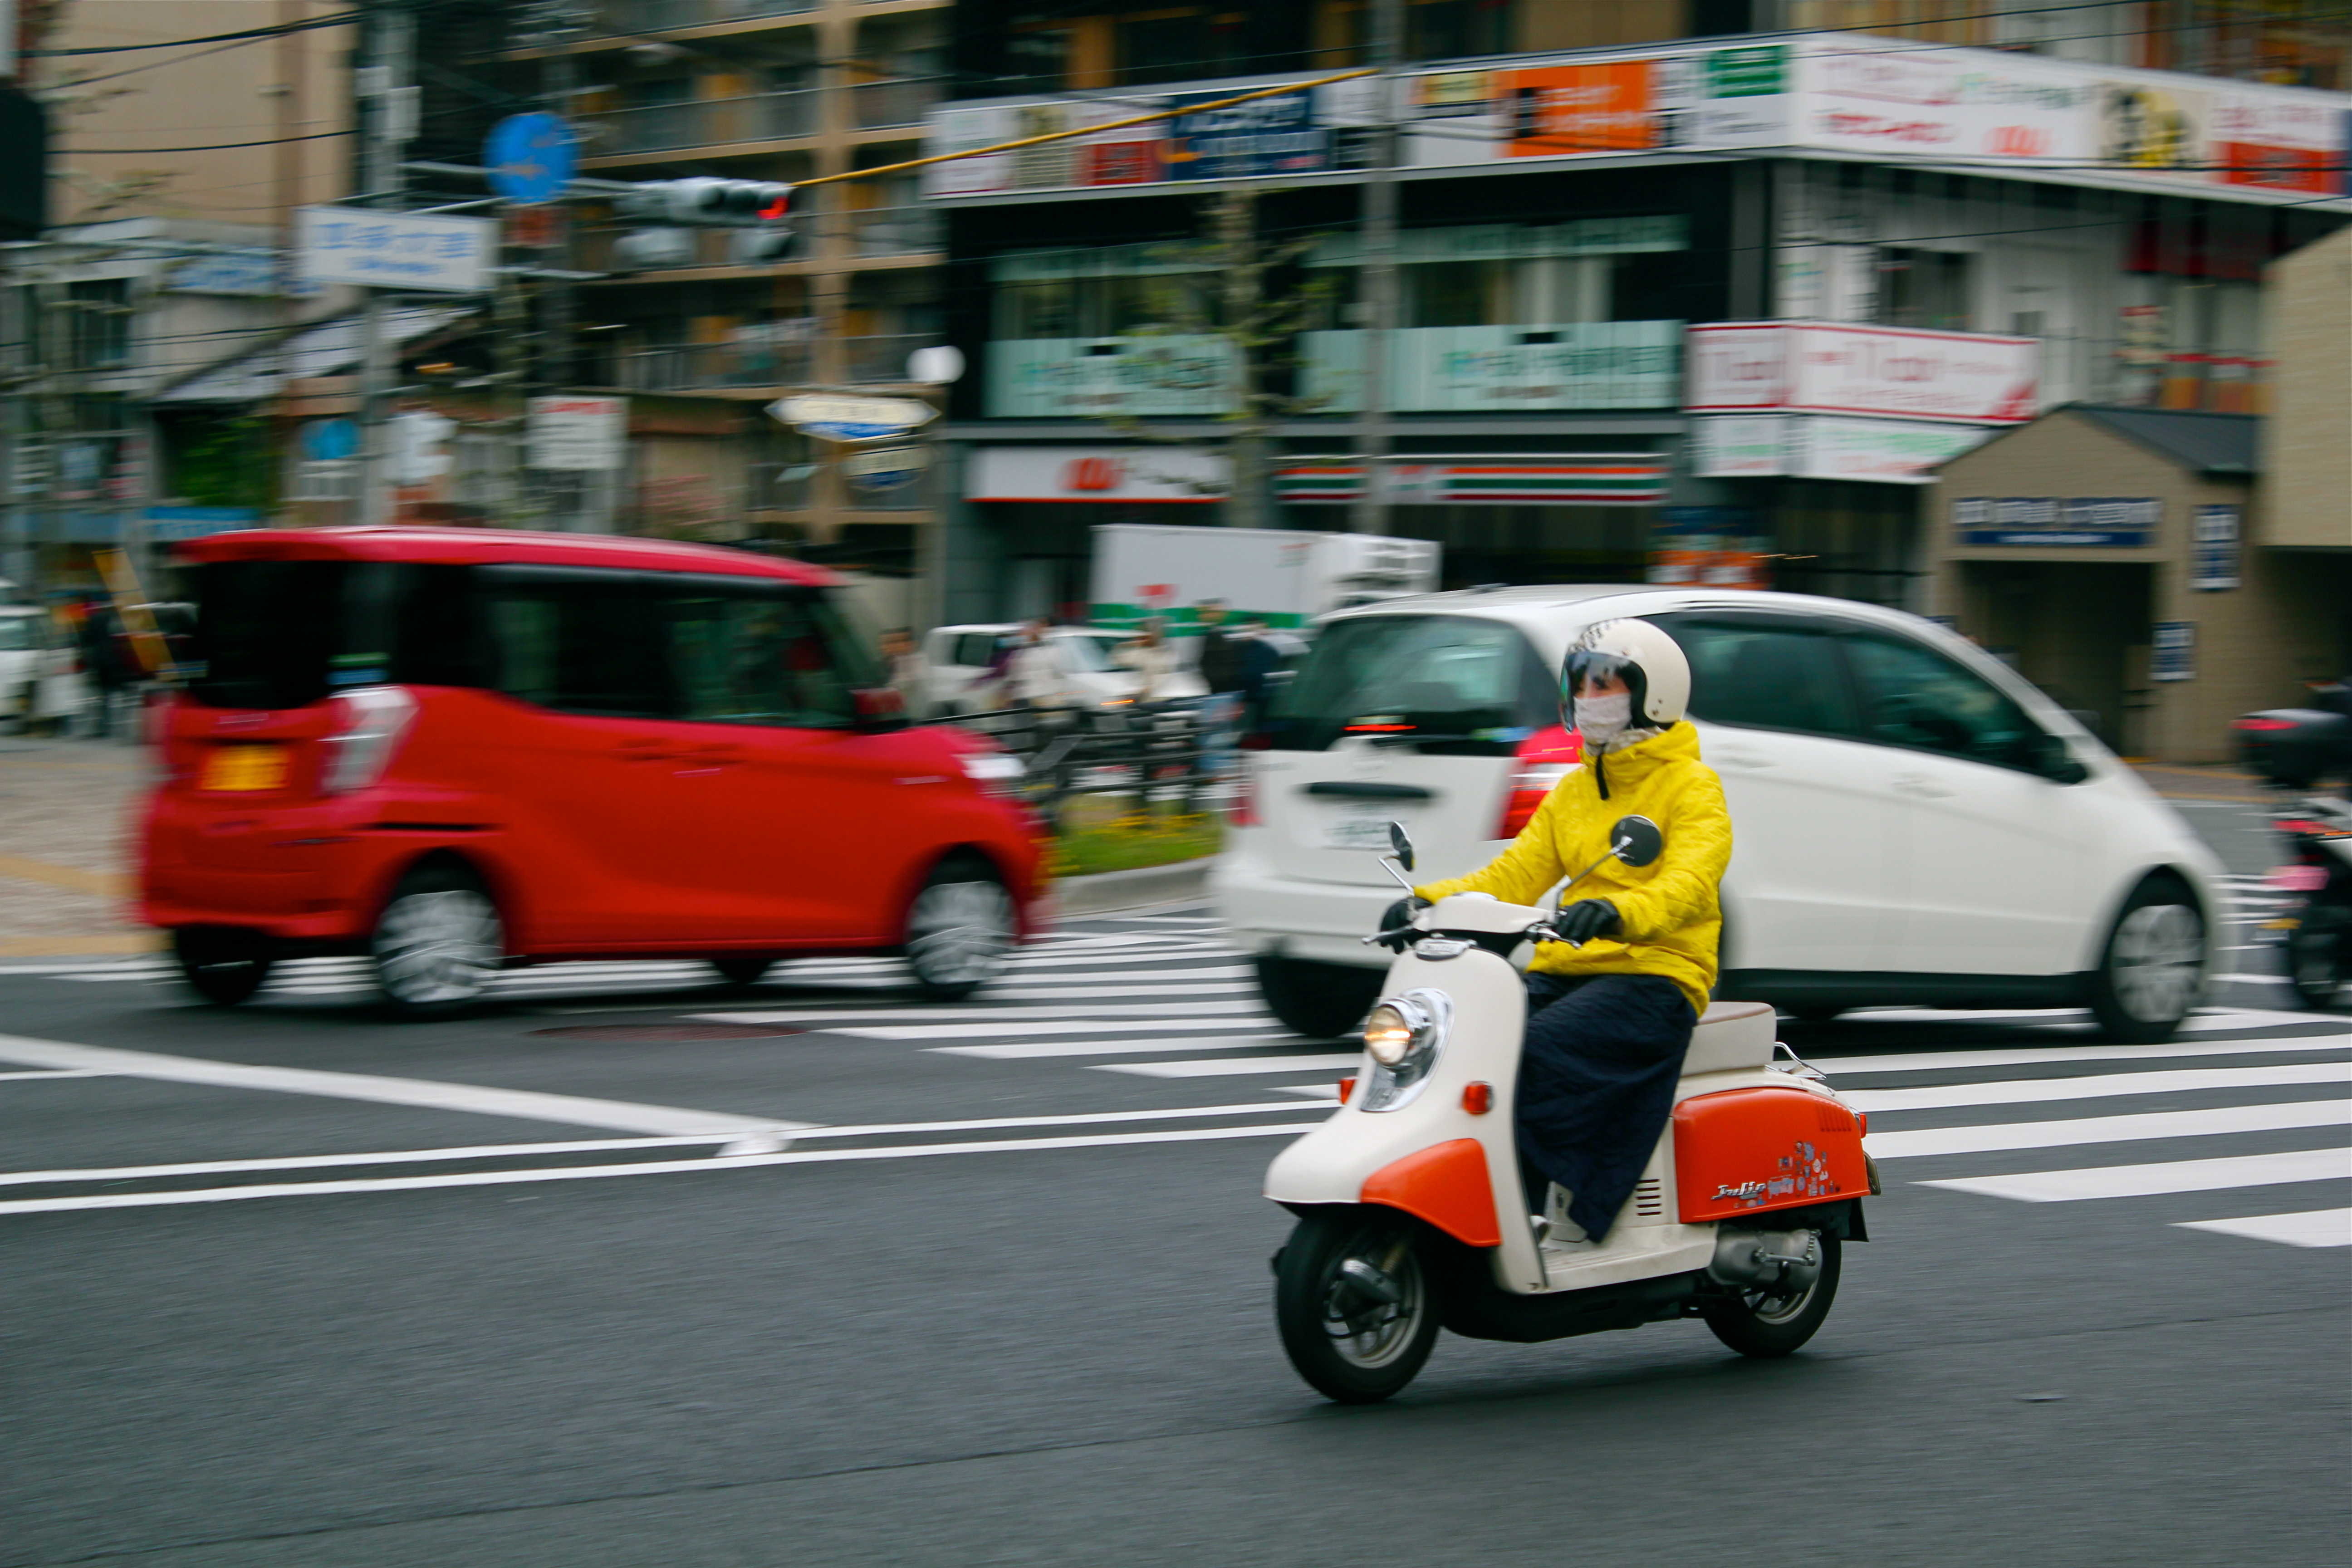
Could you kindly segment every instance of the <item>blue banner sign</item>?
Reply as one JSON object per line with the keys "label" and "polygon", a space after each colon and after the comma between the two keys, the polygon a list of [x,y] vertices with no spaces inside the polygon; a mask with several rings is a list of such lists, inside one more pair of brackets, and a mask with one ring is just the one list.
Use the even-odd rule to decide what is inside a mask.
{"label": "blue banner sign", "polygon": [[2162,501],[2155,498],[1978,497],[1954,500],[1951,519],[1958,543],[1969,546],[2078,548],[2145,548],[2151,544],[2161,520]]}

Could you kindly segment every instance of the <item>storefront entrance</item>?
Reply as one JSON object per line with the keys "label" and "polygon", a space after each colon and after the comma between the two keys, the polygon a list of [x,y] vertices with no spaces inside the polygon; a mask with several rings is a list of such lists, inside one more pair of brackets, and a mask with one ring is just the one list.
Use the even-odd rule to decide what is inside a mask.
{"label": "storefront entrance", "polygon": [[2154,693],[2149,679],[2154,567],[2137,563],[1960,562],[1963,594],[1959,627],[2069,710],[2075,710],[2105,744],[2122,755],[2146,755],[2151,742],[2147,721]]}

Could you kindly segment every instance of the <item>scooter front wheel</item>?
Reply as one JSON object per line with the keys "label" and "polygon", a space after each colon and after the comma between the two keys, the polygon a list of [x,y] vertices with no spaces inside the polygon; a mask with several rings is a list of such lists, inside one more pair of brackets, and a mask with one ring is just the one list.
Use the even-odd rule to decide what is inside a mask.
{"label": "scooter front wheel", "polygon": [[1276,1261],[1276,1313],[1282,1342],[1296,1370],[1316,1390],[1339,1403],[1366,1404],[1382,1401],[1404,1388],[1419,1372],[1430,1352],[1440,1323],[1431,1279],[1415,1250],[1412,1223],[1403,1216],[1349,1210],[1331,1214],[1311,1214],[1301,1219]]}
{"label": "scooter front wheel", "polygon": [[1840,1237],[1824,1234],[1818,1237],[1822,1255],[1820,1270],[1811,1285],[1802,1291],[1777,1294],[1767,1289],[1745,1289],[1733,1295],[1708,1299],[1701,1310],[1710,1329],[1723,1344],[1747,1357],[1771,1358],[1789,1355],[1811,1339],[1831,1310],[1842,1270],[1842,1245]]}

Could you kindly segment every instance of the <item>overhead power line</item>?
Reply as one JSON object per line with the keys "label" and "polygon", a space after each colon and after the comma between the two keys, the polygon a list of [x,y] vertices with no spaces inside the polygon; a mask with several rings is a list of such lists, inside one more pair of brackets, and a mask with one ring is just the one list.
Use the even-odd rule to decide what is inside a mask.
{"label": "overhead power line", "polygon": [[319,18],[226,34],[169,39],[142,44],[73,48],[27,49],[20,52],[26,57],[54,58],[114,54],[161,48],[268,37],[356,22],[362,14],[355,10]]}

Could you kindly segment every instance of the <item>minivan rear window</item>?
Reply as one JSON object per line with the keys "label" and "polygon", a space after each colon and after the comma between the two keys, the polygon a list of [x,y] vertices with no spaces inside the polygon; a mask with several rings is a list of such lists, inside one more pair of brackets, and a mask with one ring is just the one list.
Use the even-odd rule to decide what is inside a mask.
{"label": "minivan rear window", "polygon": [[391,682],[428,685],[478,685],[466,567],[323,560],[262,559],[206,563],[195,568],[196,616],[191,656],[190,694],[199,702],[220,708],[283,709],[305,706],[345,688]]}
{"label": "minivan rear window", "polygon": [[1328,626],[1274,703],[1264,728],[1274,750],[1323,751],[1344,736],[1388,737],[1412,743],[1424,754],[1507,755],[1530,733],[1557,721],[1557,685],[1525,635],[1507,623],[1475,617],[1396,615],[1344,618]]}

